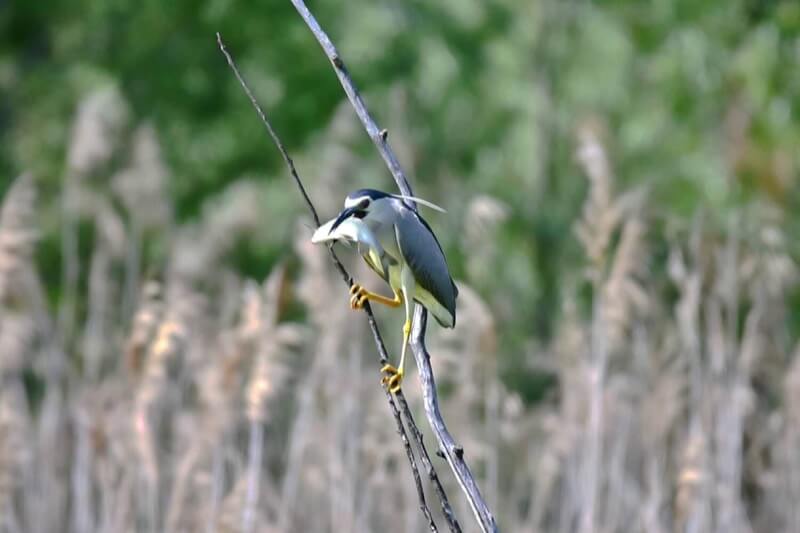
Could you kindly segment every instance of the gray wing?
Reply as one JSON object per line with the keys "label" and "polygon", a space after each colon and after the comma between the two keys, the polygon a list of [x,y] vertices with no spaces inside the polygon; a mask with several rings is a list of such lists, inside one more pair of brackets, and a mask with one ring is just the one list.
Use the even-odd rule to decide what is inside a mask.
{"label": "gray wing", "polygon": [[409,266],[418,284],[426,290],[444,307],[450,312],[455,325],[457,289],[450,275],[443,251],[430,227],[421,216],[409,209],[403,208],[400,212],[395,224],[395,231],[400,251],[405,261]]}

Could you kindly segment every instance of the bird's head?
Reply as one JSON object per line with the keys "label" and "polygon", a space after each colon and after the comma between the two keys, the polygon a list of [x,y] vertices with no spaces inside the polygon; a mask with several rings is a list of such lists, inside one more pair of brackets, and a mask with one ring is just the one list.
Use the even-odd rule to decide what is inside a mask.
{"label": "bird's head", "polygon": [[409,208],[403,202],[407,200],[419,203],[442,212],[445,210],[432,203],[422,199],[410,196],[391,194],[372,189],[359,189],[348,194],[344,203],[344,209],[333,219],[324,224],[317,229],[312,237],[312,242],[317,243],[340,240],[363,242],[363,234],[369,231],[368,222],[391,223],[398,214],[400,210]]}

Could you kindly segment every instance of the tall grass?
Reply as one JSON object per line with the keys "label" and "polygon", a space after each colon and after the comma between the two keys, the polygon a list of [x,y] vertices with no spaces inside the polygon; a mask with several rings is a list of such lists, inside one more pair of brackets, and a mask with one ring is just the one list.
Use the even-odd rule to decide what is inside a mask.
{"label": "tall grass", "polygon": [[[37,228],[34,178],[22,175],[3,198],[0,227],[0,532],[236,531],[422,531],[424,527],[413,484],[379,386],[378,364],[360,315],[352,313],[324,251],[310,245],[305,221],[295,223],[293,248],[264,281],[244,278],[226,260],[232,242],[264,221],[252,185],[241,181],[222,193],[192,223],[176,224],[164,192],[168,175],[153,127],[141,125],[129,139],[110,134],[125,117],[102,110],[107,94],[82,106],[76,124],[65,186],[63,300],[53,309],[34,262]],[[566,293],[555,338],[546,343],[531,338],[527,366],[557,375],[557,393],[529,406],[499,378],[501,323],[484,295],[460,280],[459,326],[453,333],[430,327],[430,343],[449,427],[462,442],[504,532],[709,532],[800,531],[800,368],[798,347],[787,325],[787,292],[797,281],[797,267],[786,251],[787,237],[774,219],[744,211],[731,218],[729,232],[715,232],[699,213],[690,230],[661,237],[650,215],[653,200],[641,191],[619,191],[600,124],[589,121],[576,131],[576,160],[590,184],[575,236],[585,252],[585,270],[565,276]],[[471,251],[466,274],[484,279],[501,250],[489,245],[510,213],[495,197],[475,196],[465,213],[463,246]],[[356,158],[347,147],[353,131],[337,114],[319,162],[322,187],[341,190]],[[143,252],[156,233],[168,252],[157,279]],[[466,531],[475,530],[454,481],[439,468]],[[80,256],[78,222],[95,228],[89,256]],[[413,371],[404,388],[418,410],[420,400]],[[290,319],[298,306],[305,311],[304,324]],[[666,243],[667,252],[657,259],[653,242]]]}

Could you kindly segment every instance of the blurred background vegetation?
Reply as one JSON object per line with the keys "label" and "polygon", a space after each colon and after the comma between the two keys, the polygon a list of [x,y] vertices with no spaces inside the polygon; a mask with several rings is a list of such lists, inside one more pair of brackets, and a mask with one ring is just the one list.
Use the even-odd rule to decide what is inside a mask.
{"label": "blurred background vegetation", "polygon": [[[418,193],[447,206],[453,216],[434,221],[456,276],[475,286],[491,301],[495,286],[512,289],[518,300],[508,307],[497,301],[512,354],[529,335],[550,336],[565,269],[578,268],[581,257],[570,232],[584,197],[585,182],[575,161],[575,131],[584,121],[601,120],[620,186],[645,185],[653,202],[656,233],[685,230],[692,215],[702,208],[721,228],[732,208],[765,203],[780,213],[782,223],[797,228],[800,196],[796,181],[800,155],[800,49],[800,3],[775,0],[628,2],[532,2],[467,0],[443,2],[321,2],[313,7],[340,49],[380,124],[404,134],[405,161]],[[113,88],[120,107],[117,136],[128,136],[136,125],[146,121],[154,126],[170,173],[166,185],[177,223],[195,218],[208,200],[239,179],[255,180],[261,193],[263,221],[238,244],[229,258],[245,273],[261,278],[284,255],[290,236],[283,222],[304,210],[281,163],[215,46],[214,32],[221,31],[292,154],[312,157],[326,143],[322,134],[344,97],[325,59],[290,3],[216,1],[5,2],[0,9],[0,171],[4,190],[21,171],[31,171],[43,185],[41,267],[55,277],[60,268],[57,207],[64,175],[70,172],[67,155],[74,116],[83,97],[100,88]],[[459,243],[462,212],[471,197],[488,193],[509,209],[497,244],[503,251],[489,270],[470,276]],[[354,135],[350,145],[363,159],[344,180],[346,186],[393,187],[366,136]],[[300,173],[313,186],[316,168],[306,167]],[[163,251],[155,242],[152,252],[156,265]]]}
{"label": "blurred background vegetation", "polygon": [[[385,127],[417,194],[445,207],[450,213],[428,217],[445,249],[455,279],[476,291],[498,326],[495,369],[505,390],[521,398],[527,409],[558,395],[564,384],[557,368],[534,360],[534,353],[551,350],[566,318],[564,302],[575,295],[576,314],[589,320],[596,297],[596,278],[585,274],[591,251],[575,228],[590,194],[592,146],[609,162],[606,196],[621,196],[646,223],[647,252],[637,257],[637,281],[648,280],[648,295],[669,309],[681,296],[670,280],[670,249],[698,232],[709,248],[734,235],[746,247],[763,251],[762,228],[778,228],[781,253],[793,264],[800,252],[795,236],[800,227],[800,3],[794,0],[654,0],[648,1],[518,0],[366,1],[313,2],[310,6],[338,48],[380,126]],[[124,325],[136,309],[141,280],[165,277],[177,234],[222,240],[220,268],[260,282],[280,264],[299,265],[292,240],[300,238],[293,224],[307,214],[281,160],[216,46],[215,32],[220,32],[293,157],[324,218],[333,214],[347,191],[363,186],[393,190],[391,178],[354,117],[328,61],[288,1],[174,0],[0,1],[0,190],[4,195],[18,175],[30,171],[38,187],[36,266],[67,345],[77,345],[82,336],[68,334],[91,317],[91,252],[101,239],[127,234],[124,267],[110,270],[109,277],[125,285],[115,302]],[[800,332],[800,290],[789,282],[780,296],[787,307],[780,324],[788,347]],[[254,209],[246,222],[219,223],[220,232],[210,237],[203,220],[248,212],[241,203]],[[307,321],[304,306],[291,304],[286,317]],[[194,288],[214,295],[222,283],[203,281]],[[86,366],[82,350],[75,350],[74,364]],[[613,246],[623,238],[611,232]]]}

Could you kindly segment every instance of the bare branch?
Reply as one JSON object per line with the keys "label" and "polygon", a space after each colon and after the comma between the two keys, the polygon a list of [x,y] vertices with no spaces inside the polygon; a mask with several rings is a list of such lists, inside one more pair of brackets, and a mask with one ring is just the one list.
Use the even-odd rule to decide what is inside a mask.
{"label": "bare branch", "polygon": [[332,63],[343,88],[371,139],[375,144],[395,179],[399,188],[404,195],[411,195],[411,188],[395,155],[387,143],[388,131],[379,128],[371,116],[348,72],[344,63],[335,47],[302,0],[291,0],[293,4],[316,38]]}
{"label": "bare branch", "polygon": [[[317,225],[321,224],[317,213],[294,166],[292,159],[246,83],[222,40],[220,33],[216,33],[218,45],[223,54],[278,149],[307,204]],[[399,410],[392,395],[387,389],[384,390],[410,464],[420,502],[420,507],[433,533],[438,531],[426,501],[418,469]],[[385,364],[388,360],[386,349],[370,306],[368,302],[363,306],[380,356],[381,364]],[[352,279],[330,246],[329,251],[334,262],[348,286],[352,285]],[[419,435],[419,430],[411,417],[409,412],[406,420],[415,436]],[[424,448],[420,439],[416,442],[419,447]],[[405,399],[401,397],[401,401],[405,405]],[[455,531],[459,531],[457,524]],[[424,455],[427,459],[427,450]]]}
{"label": "bare branch", "polygon": [[[468,466],[463,458],[464,452],[462,447],[457,445],[447,429],[439,409],[434,378],[424,340],[428,312],[418,304],[415,310],[414,324],[410,344],[416,360],[422,385],[426,415],[439,443],[439,445],[468,500],[478,522],[484,532],[498,531],[496,522],[487,504],[481,495],[476,482]],[[292,0],[293,4],[320,44],[331,62],[343,88],[366,130],[391,172],[399,189],[403,194],[411,195],[412,191],[404,172],[387,141],[388,135],[386,131],[378,127],[357,90],[336,48],[302,0]]]}

